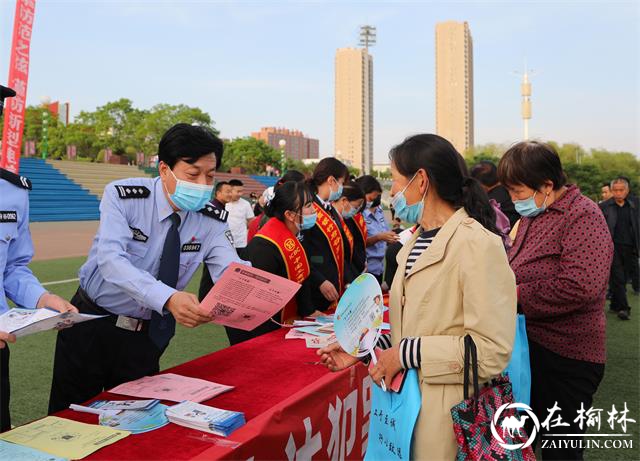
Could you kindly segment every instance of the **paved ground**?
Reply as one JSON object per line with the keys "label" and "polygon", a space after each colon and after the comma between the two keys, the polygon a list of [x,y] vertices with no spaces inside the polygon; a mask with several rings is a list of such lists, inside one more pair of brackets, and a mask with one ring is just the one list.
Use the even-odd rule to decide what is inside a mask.
{"label": "paved ground", "polygon": [[34,260],[47,260],[83,256],[88,255],[91,243],[97,231],[99,223],[98,221],[79,221],[75,222],[37,222],[29,224],[34,244]]}

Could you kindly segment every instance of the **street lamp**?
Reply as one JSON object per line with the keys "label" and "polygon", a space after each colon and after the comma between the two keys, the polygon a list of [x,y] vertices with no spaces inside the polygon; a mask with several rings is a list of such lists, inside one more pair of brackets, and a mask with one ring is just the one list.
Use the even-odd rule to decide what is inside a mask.
{"label": "street lamp", "polygon": [[285,150],[286,144],[287,144],[285,139],[280,139],[279,144],[279,146],[281,150],[281,175],[284,174],[285,169],[286,157]]}
{"label": "street lamp", "polygon": [[47,96],[40,98],[43,106],[42,117],[42,159],[45,160],[48,154],[48,138],[49,116],[49,105],[51,101],[51,98]]}

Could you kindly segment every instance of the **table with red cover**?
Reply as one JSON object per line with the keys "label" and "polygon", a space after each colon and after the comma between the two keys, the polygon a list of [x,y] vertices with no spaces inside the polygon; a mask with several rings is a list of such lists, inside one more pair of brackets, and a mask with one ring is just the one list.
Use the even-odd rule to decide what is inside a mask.
{"label": "table with red cover", "polygon": [[[126,460],[161,459],[172,460],[195,459],[287,460],[302,459],[363,459],[368,435],[372,383],[363,364],[332,374],[324,366],[311,364],[318,359],[315,349],[307,349],[304,340],[285,340],[286,329],[281,329],[246,342],[207,355],[164,371],[235,386],[234,390],[201,403],[215,407],[244,413],[247,424],[225,438],[172,424],[147,433],[132,435],[98,451],[85,459],[108,460]],[[65,410],[55,415],[83,422],[97,424],[97,415]],[[104,392],[93,399],[122,400],[128,397]],[[170,406],[174,402],[162,402]]]}

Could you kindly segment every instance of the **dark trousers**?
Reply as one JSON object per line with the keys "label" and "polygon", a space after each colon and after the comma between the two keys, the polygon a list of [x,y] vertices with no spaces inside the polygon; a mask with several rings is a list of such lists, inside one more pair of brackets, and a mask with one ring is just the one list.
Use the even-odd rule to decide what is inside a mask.
{"label": "dark trousers", "polygon": [[383,280],[383,275],[381,274],[374,274],[369,272],[370,274],[374,276],[380,285],[382,284]]}
{"label": "dark trousers", "polygon": [[629,278],[637,277],[638,253],[633,246],[616,244],[614,246],[614,253],[610,275],[610,290],[612,295],[610,308],[615,311],[625,310],[629,311],[630,309],[626,293],[626,285]]}
{"label": "dark trousers", "polygon": [[[581,438],[549,437],[544,434],[580,434],[586,432],[586,423],[581,430],[578,423],[574,421],[583,403],[585,411],[591,408],[593,397],[604,374],[604,365],[563,357],[529,340],[531,369],[531,407],[541,424],[540,431],[535,441],[536,444],[553,443],[558,444],[560,440],[577,440],[573,446],[579,446]],[[541,448],[542,460],[583,460],[583,448],[572,448],[569,442],[566,448]],[[541,426],[556,403],[560,410],[556,411],[552,417],[548,430]],[[562,417],[562,422],[570,425],[553,427],[558,415]],[[527,433],[531,434],[532,425],[527,425]]]}
{"label": "dark trousers", "polygon": [[[81,404],[102,392],[122,383],[157,373],[159,369],[159,359],[162,353],[150,339],[145,329],[139,332],[130,331],[117,327],[115,315],[82,323],[58,332],[55,353],[53,375],[49,405],[49,414],[68,408],[71,403]],[[99,309],[78,290],[71,301],[82,313],[94,314],[99,313]]]}
{"label": "dark trousers", "polygon": [[9,367],[9,360],[10,354],[8,344],[2,349],[0,349],[0,432],[8,431],[11,427],[11,424],[9,407],[10,401],[10,390]]}

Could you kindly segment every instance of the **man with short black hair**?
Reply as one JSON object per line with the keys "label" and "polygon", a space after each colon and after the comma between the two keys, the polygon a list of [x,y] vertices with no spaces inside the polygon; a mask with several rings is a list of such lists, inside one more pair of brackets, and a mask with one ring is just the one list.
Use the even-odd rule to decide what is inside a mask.
{"label": "man with short black hair", "polygon": [[234,246],[241,258],[243,256],[244,250],[247,245],[248,225],[250,221],[254,216],[253,210],[250,203],[241,197],[244,191],[244,184],[239,179],[233,179],[228,182],[232,189],[230,202],[226,204],[225,208],[229,214],[228,221],[233,239]]}
{"label": "man with short black hair", "polygon": [[509,220],[512,229],[514,225],[520,218],[520,215],[516,212],[515,207],[507,190],[504,186],[499,183],[496,165],[490,161],[479,161],[471,170],[471,176],[480,182],[481,185],[486,192],[490,199],[496,200],[500,207],[500,211],[506,215]]}
{"label": "man with short black hair", "polygon": [[602,184],[601,189],[601,201],[598,203],[601,204],[603,203],[612,197],[612,195],[609,182]]}
{"label": "man with short black hair", "polygon": [[623,320],[630,320],[630,307],[626,294],[626,282],[631,277],[634,290],[638,289],[638,259],[640,243],[640,216],[637,201],[632,199],[629,194],[630,190],[629,179],[622,177],[618,177],[612,181],[610,185],[612,197],[604,202],[600,206],[605,217],[614,242],[614,255],[611,267],[610,286],[612,297],[610,307],[612,311],[617,312],[618,317]]}
{"label": "man with short black hair", "polygon": [[175,322],[191,328],[210,321],[211,317],[202,312],[196,295],[183,291],[200,264],[204,261],[215,282],[232,262],[241,262],[232,246],[223,213],[210,205],[215,170],[222,163],[223,143],[207,128],[182,123],[172,127],[163,136],[159,144],[159,177],[118,180],[106,186],[100,205],[100,226],[87,260],[79,272],[79,287],[71,302],[83,313],[106,316],[58,332],[49,409],[50,414],[68,408],[71,403],[81,403],[118,384],[157,373],[159,369],[159,360],[175,331]]}
{"label": "man with short black hair", "polygon": [[214,194],[214,198],[211,203],[216,207],[224,210],[227,203],[231,202],[232,194],[232,186],[227,181],[221,181],[216,184]]}

